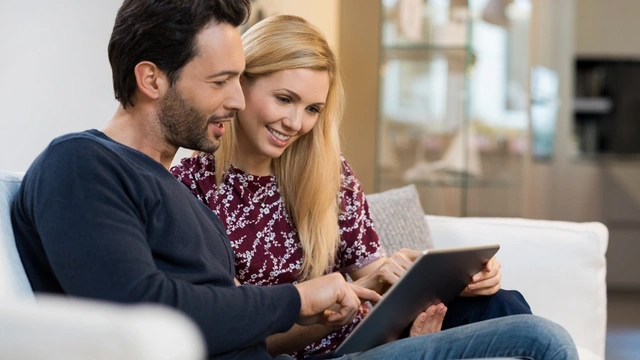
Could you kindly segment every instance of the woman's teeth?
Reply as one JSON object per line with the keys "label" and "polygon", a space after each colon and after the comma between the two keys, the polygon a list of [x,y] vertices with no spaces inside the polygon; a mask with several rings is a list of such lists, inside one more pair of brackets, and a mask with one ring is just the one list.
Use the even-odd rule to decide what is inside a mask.
{"label": "woman's teeth", "polygon": [[272,135],[276,138],[282,141],[285,141],[289,139],[291,137],[278,132],[268,127],[267,128]]}

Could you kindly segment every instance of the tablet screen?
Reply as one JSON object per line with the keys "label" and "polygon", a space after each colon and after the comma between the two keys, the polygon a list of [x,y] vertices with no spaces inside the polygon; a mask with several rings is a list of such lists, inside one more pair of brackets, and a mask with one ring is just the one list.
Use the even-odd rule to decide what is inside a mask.
{"label": "tablet screen", "polygon": [[492,258],[499,249],[499,244],[484,246],[426,250],[414,263],[402,277],[387,292],[383,298],[335,351],[336,356],[368,350],[379,345],[398,339],[406,328],[413,322],[417,315],[424,311],[431,305],[442,302],[446,305],[459,295],[471,281],[471,277],[483,269],[485,264]]}

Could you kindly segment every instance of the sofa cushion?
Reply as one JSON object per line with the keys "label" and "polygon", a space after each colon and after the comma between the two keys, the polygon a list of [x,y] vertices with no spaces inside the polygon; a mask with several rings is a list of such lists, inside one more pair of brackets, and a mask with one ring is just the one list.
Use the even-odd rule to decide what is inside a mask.
{"label": "sofa cushion", "polygon": [[16,173],[0,171],[0,300],[13,297],[25,297],[33,298],[33,293],[17,251],[10,216],[11,204],[19,188],[22,177],[22,173]]}
{"label": "sofa cushion", "polygon": [[463,218],[426,215],[436,248],[468,246],[498,243],[502,246],[496,256],[501,263],[502,283],[503,288],[520,290],[531,306],[533,313],[549,319],[565,327],[572,336],[580,351],[580,359],[604,359],[607,314],[606,283],[606,252],[608,244],[608,230],[603,224],[596,222],[583,223],[509,218]]}
{"label": "sofa cushion", "polygon": [[402,248],[408,248],[418,250],[433,248],[429,230],[415,185],[411,184],[403,187],[367,195],[371,216],[383,246],[389,255]]}

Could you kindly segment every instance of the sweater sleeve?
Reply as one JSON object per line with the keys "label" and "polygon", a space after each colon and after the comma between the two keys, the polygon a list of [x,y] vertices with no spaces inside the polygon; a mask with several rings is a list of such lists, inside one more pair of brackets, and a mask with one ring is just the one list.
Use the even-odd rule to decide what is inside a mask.
{"label": "sweater sleeve", "polygon": [[[127,303],[151,302],[163,304],[179,309],[195,320],[202,330],[211,354],[220,354],[236,351],[261,344],[268,335],[287,330],[296,320],[300,307],[300,298],[294,286],[286,285],[269,287],[235,286],[227,262],[228,254],[216,255],[222,260],[206,265],[211,275],[207,282],[191,281],[179,275],[181,264],[163,265],[177,268],[172,272],[158,269],[157,260],[166,255],[156,252],[153,242],[158,240],[148,238],[149,214],[144,199],[128,182],[138,176],[123,168],[117,159],[107,156],[91,142],[78,146],[75,140],[52,145],[46,155],[38,159],[40,171],[32,172],[25,180],[29,188],[25,191],[25,209],[31,219],[50,267],[64,293],[71,295]],[[165,240],[177,249],[183,239],[177,238]],[[191,258],[184,254],[185,265],[202,254],[191,254]],[[212,234],[199,234],[209,239]],[[175,196],[189,196],[184,192]],[[190,214],[184,213],[186,222]]]}

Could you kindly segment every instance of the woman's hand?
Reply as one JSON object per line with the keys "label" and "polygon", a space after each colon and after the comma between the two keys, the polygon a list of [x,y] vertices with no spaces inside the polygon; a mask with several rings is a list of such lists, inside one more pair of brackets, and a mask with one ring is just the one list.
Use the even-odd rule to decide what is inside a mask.
{"label": "woman's hand", "polygon": [[486,296],[495,294],[500,288],[502,275],[500,271],[501,265],[495,257],[492,257],[485,265],[484,269],[473,276],[472,280],[461,294],[461,296],[465,296],[469,297],[474,296]]}
{"label": "woman's hand", "polygon": [[420,313],[414,321],[410,330],[409,335],[410,337],[423,335],[438,332],[441,330],[443,322],[447,309],[445,305],[441,303],[429,306],[425,312]]}
{"label": "woman's hand", "polygon": [[382,258],[362,268],[349,274],[355,283],[361,286],[375,291],[380,294],[384,294],[409,268],[422,252],[416,250],[402,249],[388,257]]}

